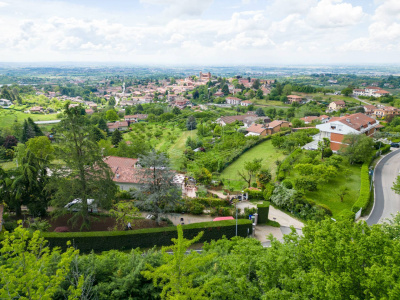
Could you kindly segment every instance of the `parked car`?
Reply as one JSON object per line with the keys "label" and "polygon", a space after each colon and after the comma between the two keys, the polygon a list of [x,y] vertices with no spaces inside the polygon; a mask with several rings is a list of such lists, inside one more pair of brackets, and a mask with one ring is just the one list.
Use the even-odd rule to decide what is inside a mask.
{"label": "parked car", "polygon": [[391,143],[390,146],[395,148],[399,148],[400,146],[400,144],[398,143]]}
{"label": "parked car", "polygon": [[[82,203],[81,199],[74,199],[74,200],[70,202],[66,205],[65,206],[66,209],[73,212],[77,212],[77,211],[81,210]],[[91,212],[97,213],[98,211],[97,204],[96,204],[94,199],[87,199],[88,207],[88,211]]]}

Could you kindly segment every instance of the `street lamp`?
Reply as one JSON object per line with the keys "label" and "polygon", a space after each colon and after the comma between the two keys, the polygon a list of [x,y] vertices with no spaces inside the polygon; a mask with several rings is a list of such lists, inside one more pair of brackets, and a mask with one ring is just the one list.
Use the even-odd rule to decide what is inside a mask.
{"label": "street lamp", "polygon": [[237,215],[237,205],[238,199],[236,199],[235,203],[236,217],[236,237],[237,235],[238,230]]}

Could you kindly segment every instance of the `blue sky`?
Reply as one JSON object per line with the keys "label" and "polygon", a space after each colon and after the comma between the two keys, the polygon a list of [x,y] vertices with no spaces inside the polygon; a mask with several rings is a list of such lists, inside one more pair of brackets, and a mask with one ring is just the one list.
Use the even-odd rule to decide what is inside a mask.
{"label": "blue sky", "polygon": [[191,64],[206,65],[349,64],[400,64],[400,0],[184,0],[115,0],[111,1],[91,0],[0,0],[0,62],[44,62],[69,61],[122,62],[144,64],[186,65]]}

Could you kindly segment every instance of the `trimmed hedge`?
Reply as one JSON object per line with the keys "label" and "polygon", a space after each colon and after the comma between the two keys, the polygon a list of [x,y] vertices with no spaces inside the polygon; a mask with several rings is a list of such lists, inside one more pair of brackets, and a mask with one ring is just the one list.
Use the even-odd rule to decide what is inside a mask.
{"label": "trimmed hedge", "polygon": [[261,190],[245,189],[244,192],[247,193],[248,193],[249,200],[262,200],[263,198],[263,192]]}
{"label": "trimmed hedge", "polygon": [[267,223],[268,220],[269,210],[270,203],[265,201],[261,204],[259,204],[257,205],[258,213],[258,222],[259,224],[263,224]]}
{"label": "trimmed hedge", "polygon": [[370,187],[369,170],[369,166],[371,162],[372,159],[367,160],[369,161],[364,162],[361,168],[361,179],[360,192],[359,196],[357,200],[353,205],[352,209],[351,209],[355,214],[361,207],[363,211],[368,207],[370,199]]}
{"label": "trimmed hedge", "polygon": [[211,207],[221,207],[219,206],[226,207],[231,206],[228,199],[212,198],[199,197],[197,198],[190,198],[189,201],[197,202],[207,207],[209,207],[211,204]]}
{"label": "trimmed hedge", "polygon": [[[93,251],[98,252],[112,250],[128,250],[136,248],[151,248],[155,246],[167,246],[172,244],[171,239],[177,237],[177,231],[175,226],[170,227],[143,229],[128,231],[80,232],[59,233],[53,232],[45,232],[40,234],[49,242],[50,247],[60,247],[65,251],[67,241],[71,241],[73,246],[78,249],[83,253],[87,253]],[[182,226],[185,238],[190,239],[194,238],[199,232],[204,231],[204,234],[199,242],[202,242],[220,239],[224,236],[230,238],[235,236],[235,225],[236,220],[228,220],[226,221],[195,223]],[[247,235],[252,233],[252,221],[240,219],[238,221],[238,236],[247,237]]]}
{"label": "trimmed hedge", "polygon": [[384,145],[384,146],[380,148],[380,150],[381,154],[385,154],[389,152],[391,147],[390,145]]}

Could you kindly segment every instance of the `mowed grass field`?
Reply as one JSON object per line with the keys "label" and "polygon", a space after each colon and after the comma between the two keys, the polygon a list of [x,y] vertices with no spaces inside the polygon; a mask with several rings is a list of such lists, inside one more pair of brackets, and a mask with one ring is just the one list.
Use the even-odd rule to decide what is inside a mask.
{"label": "mowed grass field", "polygon": [[195,138],[197,134],[197,128],[196,130],[188,131],[183,131],[176,141],[171,146],[167,152],[170,158],[172,166],[173,169],[178,170],[179,170],[181,165],[183,161],[185,148],[186,148],[186,141],[188,137],[190,137]]}
{"label": "mowed grass field", "polygon": [[0,109],[0,128],[8,127],[12,125],[16,118],[19,122],[20,122],[30,117],[33,121],[41,121],[56,120],[57,118],[57,114],[26,114],[22,112],[13,110],[11,109]]}
{"label": "mowed grass field", "polygon": [[[249,150],[242,155],[235,161],[233,163],[223,170],[220,177],[224,180],[226,187],[228,184],[225,182],[229,181],[229,187],[230,186],[237,190],[242,189],[246,184],[241,178],[238,174],[238,170],[243,170],[245,162],[253,160],[254,158],[258,158],[262,159],[262,168],[266,168],[270,169],[274,179],[277,167],[275,163],[278,160],[282,160],[286,157],[281,150],[274,148],[271,140],[267,140]],[[255,179],[251,182],[255,182]]]}

